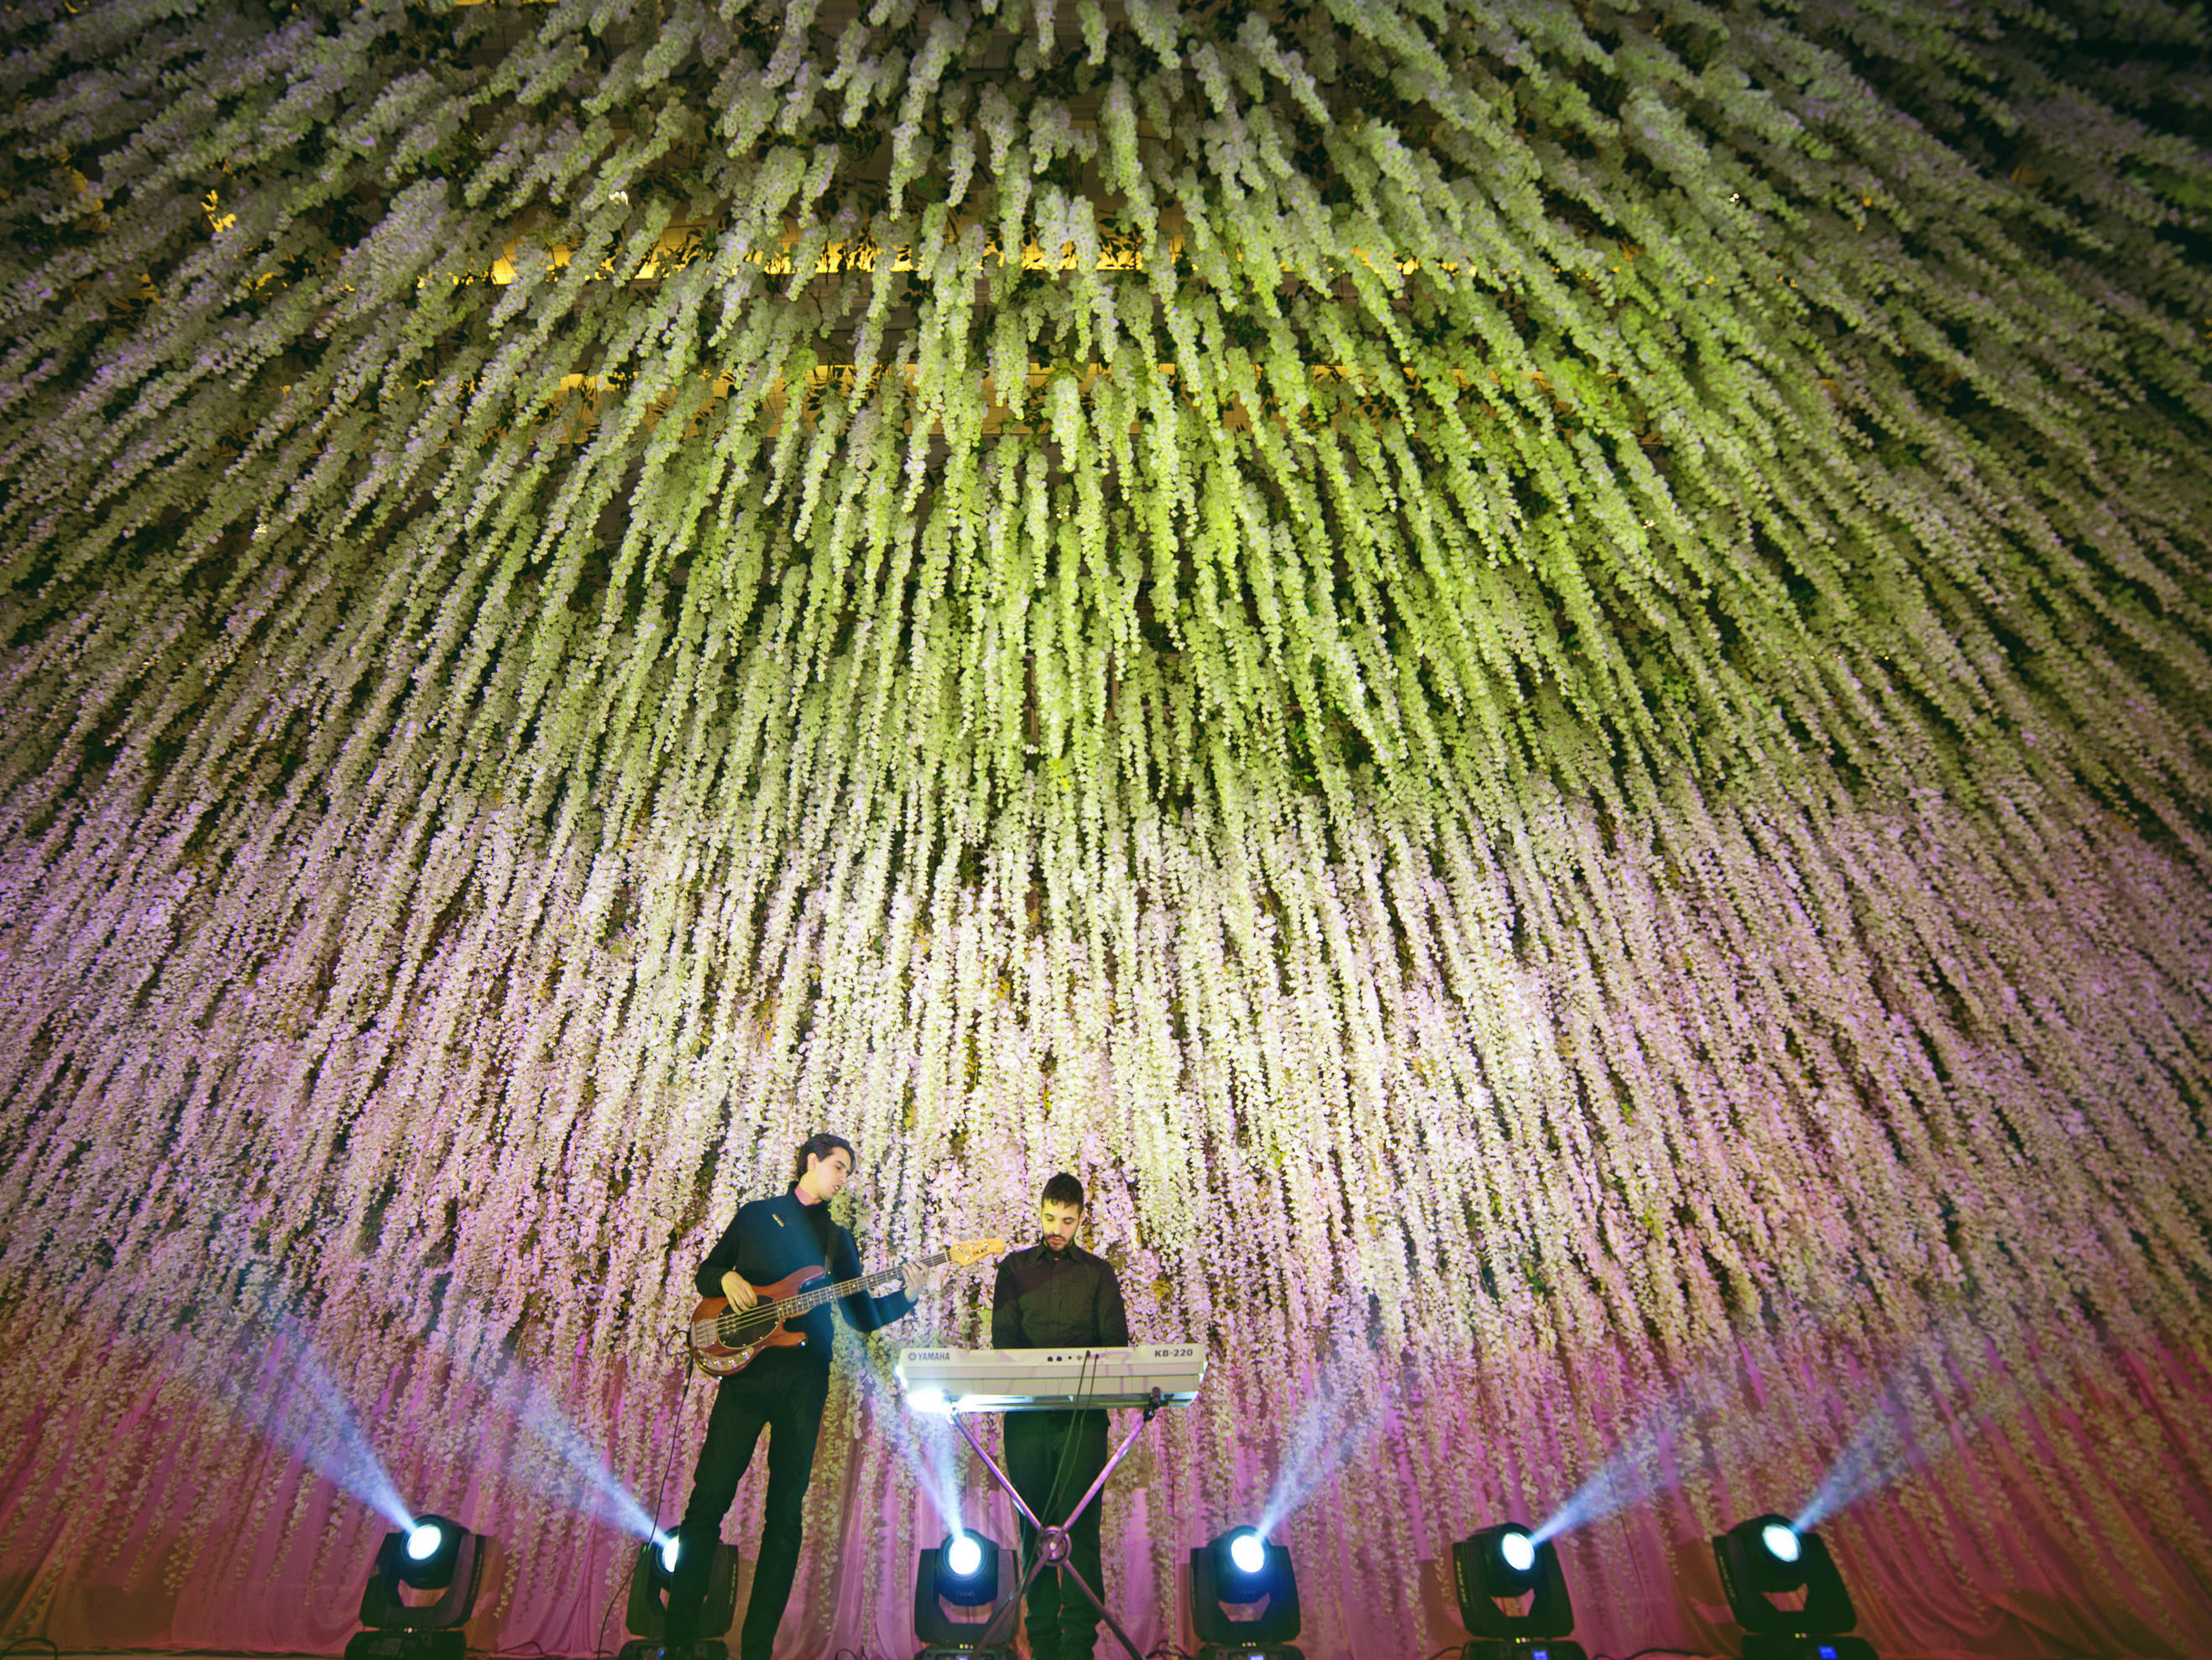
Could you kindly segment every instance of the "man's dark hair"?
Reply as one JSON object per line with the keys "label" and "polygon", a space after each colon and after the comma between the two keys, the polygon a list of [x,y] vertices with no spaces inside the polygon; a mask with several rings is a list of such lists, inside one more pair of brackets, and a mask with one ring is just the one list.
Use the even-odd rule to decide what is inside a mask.
{"label": "man's dark hair", "polygon": [[793,1185],[806,1172],[808,1158],[826,1159],[834,1149],[843,1149],[853,1162],[857,1166],[857,1154],[851,1143],[843,1136],[830,1132],[822,1132],[811,1136],[799,1146],[795,1157]]}
{"label": "man's dark hair", "polygon": [[1062,1172],[1051,1177],[1043,1188],[1040,1203],[1071,1205],[1079,1209],[1086,1208],[1086,1194],[1083,1184],[1072,1173]]}

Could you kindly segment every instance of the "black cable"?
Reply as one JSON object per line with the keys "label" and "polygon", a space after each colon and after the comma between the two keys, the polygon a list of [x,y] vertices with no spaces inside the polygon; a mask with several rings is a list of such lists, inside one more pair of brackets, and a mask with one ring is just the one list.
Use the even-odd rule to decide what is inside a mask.
{"label": "black cable", "polygon": [[27,1645],[43,1645],[55,1660],[59,1660],[60,1651],[52,1639],[41,1635],[27,1635],[10,1640],[3,1646],[0,1646],[0,1660]]}
{"label": "black cable", "polygon": [[[1072,1409],[1048,1499],[1048,1507],[1056,1512],[1060,1505],[1078,1430],[1085,1409]],[[1083,1396],[1100,1358],[1099,1350],[1095,1346],[1086,1348],[1073,1392],[1079,1399]]]}
{"label": "black cable", "polygon": [[[1069,1418],[1054,1478],[1042,1506],[1044,1524],[1060,1525],[1050,1518],[1056,1517],[1072,1456],[1073,1445],[1085,1409],[1069,1409]],[[1073,1393],[1079,1399],[1100,1357],[1096,1345],[1087,1348]],[[1025,1554],[1018,1564],[1025,1578],[1031,1562]]]}
{"label": "black cable", "polygon": [[[678,1330],[672,1349],[680,1350],[684,1359],[677,1413],[677,1432],[680,1432],[681,1417],[691,1377],[698,1364],[690,1348],[687,1329]],[[634,1554],[619,1588],[605,1609],[593,1651],[594,1660],[605,1654],[605,1639],[615,1602],[625,1601],[635,1578],[638,1560]],[[678,1445],[678,1433],[672,1433],[669,1454],[655,1492],[651,1513],[656,1527],[667,1480],[672,1472]]]}

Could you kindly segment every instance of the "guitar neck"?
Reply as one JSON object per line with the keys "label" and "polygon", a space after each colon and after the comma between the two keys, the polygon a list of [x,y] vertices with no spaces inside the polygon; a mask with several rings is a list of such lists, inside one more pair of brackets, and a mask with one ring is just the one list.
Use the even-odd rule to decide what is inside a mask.
{"label": "guitar neck", "polygon": [[[783,1315],[797,1314],[858,1293],[873,1295],[876,1287],[902,1279],[903,1268],[895,1267],[838,1283],[810,1288],[773,1305]],[[934,1267],[950,1261],[949,1252],[940,1251],[918,1259],[921,1266]]]}

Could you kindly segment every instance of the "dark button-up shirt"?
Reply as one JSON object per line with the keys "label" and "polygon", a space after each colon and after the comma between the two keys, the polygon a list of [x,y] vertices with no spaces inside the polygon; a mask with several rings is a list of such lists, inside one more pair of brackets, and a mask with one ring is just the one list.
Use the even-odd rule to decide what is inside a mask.
{"label": "dark button-up shirt", "polygon": [[[732,1270],[754,1287],[773,1284],[801,1268],[825,1265],[832,1282],[857,1279],[862,1273],[851,1233],[830,1221],[825,1204],[802,1205],[793,1194],[744,1203],[698,1269],[695,1281],[702,1298],[721,1296],[720,1275]],[[862,1331],[876,1330],[908,1313],[915,1305],[902,1288],[873,1299],[855,1293],[836,1302],[849,1324]],[[835,1332],[831,1306],[824,1304],[789,1322],[789,1329],[805,1334],[802,1352],[825,1368],[830,1363]]]}
{"label": "dark button-up shirt", "polygon": [[1116,1271],[1109,1262],[1071,1243],[1056,1253],[1042,1242],[1003,1257],[996,1275],[992,1318],[993,1348],[1126,1347],[1130,1342]]}

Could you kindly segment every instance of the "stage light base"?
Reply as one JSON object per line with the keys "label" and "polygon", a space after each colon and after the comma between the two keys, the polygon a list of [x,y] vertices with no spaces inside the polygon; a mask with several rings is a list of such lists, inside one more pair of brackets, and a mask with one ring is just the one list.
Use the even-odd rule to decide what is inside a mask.
{"label": "stage light base", "polygon": [[[659,1639],[631,1638],[617,1651],[617,1660],[663,1660],[664,1643]],[[728,1649],[726,1641],[719,1639],[701,1639],[690,1645],[690,1651],[692,1660],[728,1660]]]}
{"label": "stage light base", "polygon": [[1459,1660],[1588,1660],[1586,1651],[1577,1643],[1566,1639],[1475,1639],[1459,1650]]}
{"label": "stage light base", "polygon": [[466,1645],[463,1631],[457,1627],[434,1629],[416,1628],[386,1628],[359,1631],[349,1639],[344,1651],[344,1660],[465,1660]]}
{"label": "stage light base", "polygon": [[1228,1645],[1206,1644],[1200,1647],[1194,1660],[1304,1660],[1303,1651],[1294,1645],[1262,1644],[1249,1645]]}
{"label": "stage light base", "polygon": [[1744,1660],[1877,1660],[1875,1650],[1866,1639],[1852,1636],[1812,1636],[1747,1633],[1743,1636]]}

